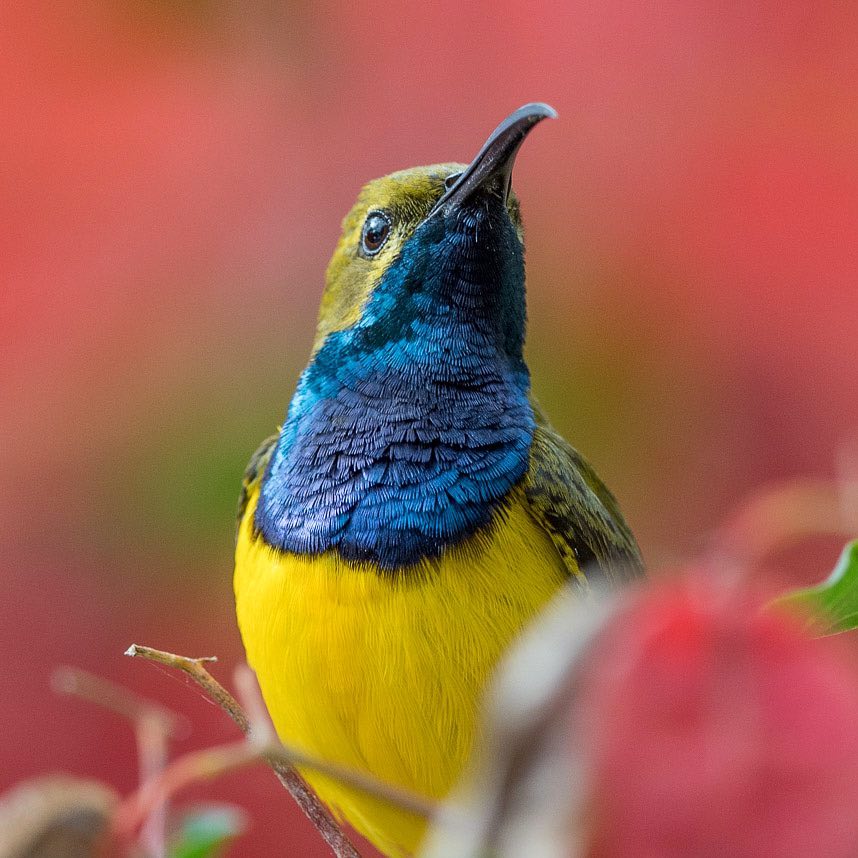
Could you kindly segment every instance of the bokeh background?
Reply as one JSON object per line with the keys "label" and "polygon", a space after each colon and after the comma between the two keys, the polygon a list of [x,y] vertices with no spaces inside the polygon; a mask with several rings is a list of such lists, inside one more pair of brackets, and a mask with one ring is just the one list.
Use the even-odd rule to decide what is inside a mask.
{"label": "bokeh background", "polygon": [[[77,663],[185,711],[195,728],[183,749],[233,737],[225,719],[176,678],[121,657],[132,640],[187,653],[221,655],[223,678],[242,656],[230,602],[233,513],[242,469],[253,449],[280,421],[311,342],[323,273],[343,216],[364,180],[409,165],[470,158],[497,121],[524,101],[545,99],[561,114],[532,134],[514,176],[528,230],[529,348],[535,390],[558,426],[592,460],[619,497],[651,563],[669,563],[698,552],[715,526],[750,492],[774,479],[833,475],[839,450],[858,426],[858,11],[841,1],[667,2],[424,3],[183,0],[7,0],[0,9],[0,480],[0,725],[0,787],[57,768],[107,779],[126,792],[135,782],[133,736],[114,716],[51,693],[47,679],[56,664]],[[199,794],[235,799],[248,808],[253,822],[238,855],[323,855],[314,834],[267,771],[227,777]]]}

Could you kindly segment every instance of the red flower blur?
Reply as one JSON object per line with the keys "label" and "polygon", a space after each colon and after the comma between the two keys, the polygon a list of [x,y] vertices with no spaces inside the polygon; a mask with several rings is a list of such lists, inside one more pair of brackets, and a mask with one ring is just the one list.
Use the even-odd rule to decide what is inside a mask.
{"label": "red flower blur", "polygon": [[585,725],[576,740],[592,755],[592,845],[588,858],[654,858],[724,856],[735,858],[800,858],[812,854],[835,858],[852,858],[858,851],[858,675],[837,640],[806,638],[786,615],[761,609],[755,600],[711,584],[712,572],[697,572],[681,585],[663,585],[647,592],[607,630],[589,670]]}

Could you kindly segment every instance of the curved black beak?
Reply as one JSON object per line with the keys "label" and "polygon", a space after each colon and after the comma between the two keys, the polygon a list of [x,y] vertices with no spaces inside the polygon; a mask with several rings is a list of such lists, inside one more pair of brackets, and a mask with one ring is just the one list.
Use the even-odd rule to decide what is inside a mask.
{"label": "curved black beak", "polygon": [[557,112],[545,103],[528,103],[512,113],[494,130],[472,162],[456,179],[431,210],[427,219],[440,212],[447,213],[462,205],[477,190],[494,181],[498,182],[498,189],[505,201],[508,196],[513,165],[519,148],[533,127],[545,118],[557,118]]}

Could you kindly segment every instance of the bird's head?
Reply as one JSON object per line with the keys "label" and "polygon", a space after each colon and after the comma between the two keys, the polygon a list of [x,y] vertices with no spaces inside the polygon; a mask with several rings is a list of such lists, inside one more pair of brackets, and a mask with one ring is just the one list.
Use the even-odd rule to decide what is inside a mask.
{"label": "bird's head", "polygon": [[330,265],[313,355],[299,382],[264,482],[255,522],[269,543],[298,553],[336,548],[348,560],[371,560],[383,568],[397,569],[431,556],[490,521],[493,509],[526,471],[535,421],[528,398],[529,376],[522,354],[525,315],[523,247],[519,208],[509,189],[512,164],[523,139],[540,120],[555,114],[547,105],[529,104],[512,114],[496,129],[470,165],[448,164],[399,172],[367,185],[344,223],[342,236]]}
{"label": "bird's head", "polygon": [[492,134],[470,165],[447,163],[397,172],[366,184],[344,222],[341,237],[327,271],[327,286],[321,304],[314,355],[335,335],[340,341],[337,350],[341,354],[344,335],[362,352],[385,350],[392,354],[391,343],[422,340],[426,332],[443,328],[446,336],[459,330],[476,331],[513,360],[520,360],[524,334],[524,283],[523,236],[518,202],[510,187],[512,166],[518,149],[530,130],[542,119],[557,115],[547,104],[528,104],[509,116]]}

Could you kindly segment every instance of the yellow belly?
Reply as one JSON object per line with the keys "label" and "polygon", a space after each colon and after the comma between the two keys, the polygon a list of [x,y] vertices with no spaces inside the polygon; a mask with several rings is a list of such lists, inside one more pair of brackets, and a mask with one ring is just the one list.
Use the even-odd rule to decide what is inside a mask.
{"label": "yellow belly", "polygon": [[[549,599],[568,575],[550,539],[530,517],[517,490],[508,507],[489,530],[418,569],[398,577],[380,573],[368,565],[345,562],[333,552],[307,557],[275,551],[253,535],[252,523],[257,497],[252,497],[240,528],[236,554],[235,588],[238,620],[248,656],[281,739],[324,758],[363,770],[434,799],[444,796],[458,777],[473,745],[482,690],[493,667],[514,636]],[[389,855],[408,855],[416,849],[425,828],[419,819],[308,771],[305,778],[334,810]]]}

